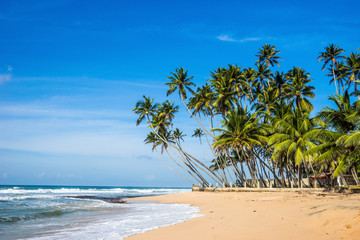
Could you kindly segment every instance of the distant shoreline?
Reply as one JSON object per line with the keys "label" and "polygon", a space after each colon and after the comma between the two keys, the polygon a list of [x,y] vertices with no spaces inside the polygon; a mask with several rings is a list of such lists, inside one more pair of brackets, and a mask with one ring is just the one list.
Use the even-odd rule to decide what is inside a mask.
{"label": "distant shoreline", "polygon": [[139,201],[157,201],[163,203],[177,203],[190,204],[199,208],[204,216],[195,218],[182,223],[153,230],[126,238],[125,240],[151,240],[174,239],[195,240],[224,239],[228,240],[249,239],[327,239],[357,239],[360,235],[360,194],[319,194],[299,191],[296,192],[192,192],[151,197],[145,197],[133,199]]}

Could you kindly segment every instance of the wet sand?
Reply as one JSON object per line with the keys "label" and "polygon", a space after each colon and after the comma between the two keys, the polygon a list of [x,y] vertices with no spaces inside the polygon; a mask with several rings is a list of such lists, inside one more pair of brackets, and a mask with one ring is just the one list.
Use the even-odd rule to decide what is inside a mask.
{"label": "wet sand", "polygon": [[164,203],[184,203],[199,207],[203,216],[178,224],[161,228],[126,238],[126,240],[236,240],[242,239],[246,240],[283,239],[301,239],[312,240],[347,239],[360,240],[360,194],[345,195],[341,194],[322,194],[294,192],[211,192],[189,192],[177,194],[131,199],[139,201],[156,201]]}

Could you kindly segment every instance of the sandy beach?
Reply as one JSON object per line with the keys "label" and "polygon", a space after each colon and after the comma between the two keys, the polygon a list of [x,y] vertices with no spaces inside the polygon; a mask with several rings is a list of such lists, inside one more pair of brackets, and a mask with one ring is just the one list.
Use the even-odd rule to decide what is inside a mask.
{"label": "sandy beach", "polygon": [[333,239],[360,239],[360,194],[351,195],[335,194],[323,194],[292,192],[247,192],[235,193],[197,192],[184,193],[160,196],[137,198],[136,201],[156,201],[164,203],[184,203],[199,207],[203,216],[178,224],[161,228],[126,238],[126,240],[181,240],[230,240],[249,239],[253,240],[262,239],[308,239],[326,240]]}

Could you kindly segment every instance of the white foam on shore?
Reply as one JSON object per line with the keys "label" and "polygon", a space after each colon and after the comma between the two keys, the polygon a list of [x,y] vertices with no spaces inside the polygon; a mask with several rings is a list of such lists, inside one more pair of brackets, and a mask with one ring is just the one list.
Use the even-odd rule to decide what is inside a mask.
{"label": "white foam on shore", "polygon": [[49,240],[59,239],[72,240],[78,239],[97,240],[119,240],[132,235],[141,233],[161,227],[176,224],[200,216],[199,212],[199,208],[185,204],[169,204],[146,202],[133,202],[130,204],[121,205],[129,210],[126,213],[117,215],[113,214],[99,216],[99,218],[81,225],[67,228],[60,231],[49,232],[43,235],[28,239]]}
{"label": "white foam on shore", "polygon": [[154,195],[159,195],[177,193],[190,191],[190,189],[177,189],[155,188],[144,189],[132,188],[117,188],[105,189],[97,188],[99,189],[91,188],[86,189],[80,188],[70,188],[48,189],[43,188],[35,189],[22,189],[18,187],[14,187],[12,188],[0,189],[0,194],[47,194],[57,194],[61,195],[68,194],[72,195],[87,194],[116,194],[128,196]]}

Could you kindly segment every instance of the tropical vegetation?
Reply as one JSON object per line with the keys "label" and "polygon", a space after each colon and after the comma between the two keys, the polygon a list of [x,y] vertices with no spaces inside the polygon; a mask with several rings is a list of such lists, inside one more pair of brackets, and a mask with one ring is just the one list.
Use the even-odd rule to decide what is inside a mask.
{"label": "tropical vegetation", "polygon": [[280,64],[280,51],[271,45],[265,43],[256,54],[257,60],[252,67],[245,68],[235,65],[220,67],[210,72],[210,77],[204,85],[196,87],[193,76],[183,68],[178,68],[169,75],[166,85],[168,86],[167,96],[176,93],[190,116],[198,125],[191,135],[199,140],[203,157],[189,153],[184,147],[184,133],[174,126],[174,118],[179,109],[173,101],[168,100],[157,105],[152,98],[144,96],[135,106],[133,110],[138,116],[137,125],[146,121],[150,131],[145,140],[159,155],[166,154],[171,164],[161,161],[170,169],[193,184],[204,186],[273,187],[303,187],[330,186],[335,184],[348,185],[350,180],[359,185],[360,165],[360,54],[355,51],[347,55],[345,51],[335,44],[330,44],[319,54],[318,61],[323,64],[322,69],[329,78],[329,83],[334,85],[336,94],[329,97],[332,105],[324,107],[318,114],[313,112],[314,107],[312,102],[315,97],[315,88],[310,84],[313,80],[308,72],[300,67],[294,67],[285,72],[274,71]]}

